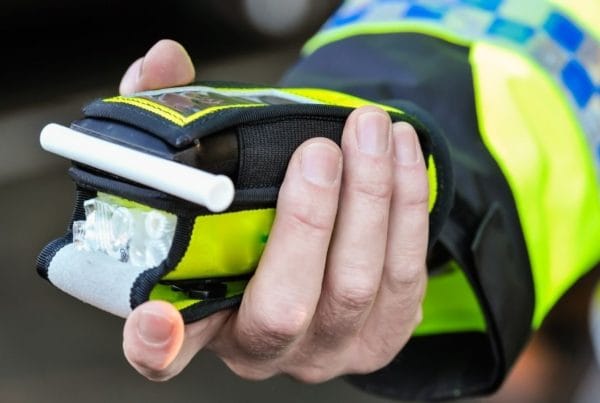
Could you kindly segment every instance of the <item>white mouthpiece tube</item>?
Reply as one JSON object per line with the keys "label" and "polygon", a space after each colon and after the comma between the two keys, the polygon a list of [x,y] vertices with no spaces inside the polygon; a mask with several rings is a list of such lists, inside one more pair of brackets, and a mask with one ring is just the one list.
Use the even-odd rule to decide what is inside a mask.
{"label": "white mouthpiece tube", "polygon": [[229,208],[235,193],[233,182],[226,175],[216,175],[172,161],[164,159],[94,137],[55,123],[47,124],[42,130],[40,137],[40,143],[43,149],[50,152],[156,189],[180,198],[202,205],[214,212],[219,212]]}

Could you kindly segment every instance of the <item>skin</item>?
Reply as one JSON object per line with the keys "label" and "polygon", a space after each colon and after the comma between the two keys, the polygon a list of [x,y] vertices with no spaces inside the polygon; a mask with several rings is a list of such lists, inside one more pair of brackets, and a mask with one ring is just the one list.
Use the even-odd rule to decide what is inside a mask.
{"label": "skin", "polygon": [[[220,312],[194,324],[184,325],[180,313],[168,303],[157,301],[147,302],[133,311],[125,323],[123,348],[126,358],[140,374],[154,381],[168,380],[178,374],[201,349],[213,350],[237,375],[247,379],[259,380],[283,373],[305,382],[319,383],[341,375],[373,372],[389,363],[403,347],[422,316],[421,305],[427,280],[425,264],[428,234],[428,184],[424,160],[414,129],[407,123],[391,124],[388,114],[374,106],[357,108],[347,119],[340,147],[325,138],[314,138],[301,145],[291,158],[279,196],[275,222],[257,271],[248,285],[239,309]],[[134,62],[124,75],[120,87],[122,94],[190,83],[195,77],[194,66],[184,48],[175,41],[163,40],[155,44],[144,57]]]}

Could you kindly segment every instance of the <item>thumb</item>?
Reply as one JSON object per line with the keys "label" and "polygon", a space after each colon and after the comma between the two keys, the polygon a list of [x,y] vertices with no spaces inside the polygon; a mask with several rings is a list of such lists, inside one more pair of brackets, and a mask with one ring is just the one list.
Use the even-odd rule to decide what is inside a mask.
{"label": "thumb", "polygon": [[193,81],[195,76],[195,70],[193,64],[189,55],[183,46],[175,41],[167,39],[163,39],[150,48],[144,57],[138,59],[128,68],[121,81],[119,89],[121,94],[126,95],[141,91],[187,84]]}
{"label": "thumb", "polygon": [[179,352],[183,343],[184,335],[184,323],[178,311],[168,303],[159,301],[145,303],[133,311],[127,319],[124,329],[124,338],[123,347],[126,358],[135,369],[150,379],[159,380],[162,376],[164,371],[173,361]]}
{"label": "thumb", "polygon": [[130,364],[142,375],[151,380],[158,381],[164,381],[173,377],[183,370],[190,361],[221,329],[227,318],[231,315],[231,311],[220,311],[200,321],[185,326],[180,313],[169,303],[162,301],[151,301],[138,306],[129,316],[125,324],[123,335],[123,348],[125,356]]}

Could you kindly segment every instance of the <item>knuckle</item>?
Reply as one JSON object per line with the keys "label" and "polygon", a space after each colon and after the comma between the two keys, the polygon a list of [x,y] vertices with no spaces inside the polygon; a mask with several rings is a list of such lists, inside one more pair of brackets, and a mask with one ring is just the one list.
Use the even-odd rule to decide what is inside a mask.
{"label": "knuckle", "polygon": [[319,345],[329,349],[335,349],[339,347],[340,341],[356,333],[361,324],[361,320],[365,314],[370,308],[376,297],[377,290],[372,288],[361,286],[347,286],[341,287],[337,286],[336,288],[327,290],[324,296],[323,305],[317,313],[317,317],[313,326],[313,336],[318,338]]}
{"label": "knuckle", "polygon": [[400,187],[400,198],[402,204],[408,207],[412,206],[417,207],[427,206],[429,202],[429,187],[426,177],[422,180],[403,181]]}
{"label": "knuckle", "polygon": [[333,305],[346,312],[362,313],[370,307],[375,297],[376,291],[373,287],[354,285],[339,288],[331,292],[330,297]]}
{"label": "knuckle", "polygon": [[397,342],[384,339],[380,339],[377,344],[372,344],[363,340],[360,344],[361,344],[360,354],[356,356],[361,358],[353,362],[354,365],[349,369],[349,372],[360,374],[366,374],[374,372],[384,367],[390,363],[400,350]]}
{"label": "knuckle", "polygon": [[318,198],[311,198],[305,194],[291,194],[287,193],[279,199],[277,209],[278,217],[283,218],[284,225],[292,231],[303,233],[309,236],[322,236],[331,232],[334,224],[336,203],[328,203],[328,200],[318,200]]}
{"label": "knuckle", "polygon": [[308,325],[308,316],[305,311],[289,309],[287,310],[281,309],[277,312],[264,311],[259,315],[254,316],[251,322],[242,329],[242,333],[240,339],[246,352],[251,356],[265,360],[273,359],[281,354],[295,340],[302,334]]}
{"label": "knuckle", "polygon": [[429,203],[429,194],[426,190],[425,192],[416,192],[410,195],[410,197],[406,197],[403,204],[408,207],[412,207],[422,209],[427,212],[427,207]]}
{"label": "knuckle", "polygon": [[333,220],[330,214],[323,211],[319,211],[315,209],[302,208],[302,205],[297,209],[291,209],[289,216],[289,222],[292,227],[300,232],[311,234],[321,235],[330,233],[333,227]]}
{"label": "knuckle", "polygon": [[375,178],[368,178],[349,184],[350,190],[364,198],[370,203],[388,203],[391,198],[393,191],[393,184],[391,180],[383,180]]}
{"label": "knuckle", "polygon": [[393,286],[412,289],[418,291],[426,276],[426,272],[425,265],[421,263],[405,263],[407,264],[402,264],[393,269],[391,267],[388,271],[387,267],[385,272],[389,273],[389,280]]}
{"label": "knuckle", "polygon": [[301,334],[306,325],[302,315],[294,315],[292,314],[286,317],[282,315],[277,318],[270,318],[264,317],[257,325],[260,333],[267,336],[270,339],[279,340],[283,342],[289,342],[295,339],[299,335]]}

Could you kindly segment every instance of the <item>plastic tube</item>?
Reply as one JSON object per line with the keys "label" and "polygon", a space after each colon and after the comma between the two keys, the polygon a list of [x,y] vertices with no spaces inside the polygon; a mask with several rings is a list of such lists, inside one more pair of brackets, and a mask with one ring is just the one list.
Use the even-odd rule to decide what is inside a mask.
{"label": "plastic tube", "polygon": [[235,190],[231,179],[224,175],[216,175],[175,162],[164,159],[94,137],[55,123],[50,123],[43,128],[40,137],[40,143],[43,149],[61,156],[156,189],[203,206],[214,212],[219,212],[228,208],[233,200]]}

